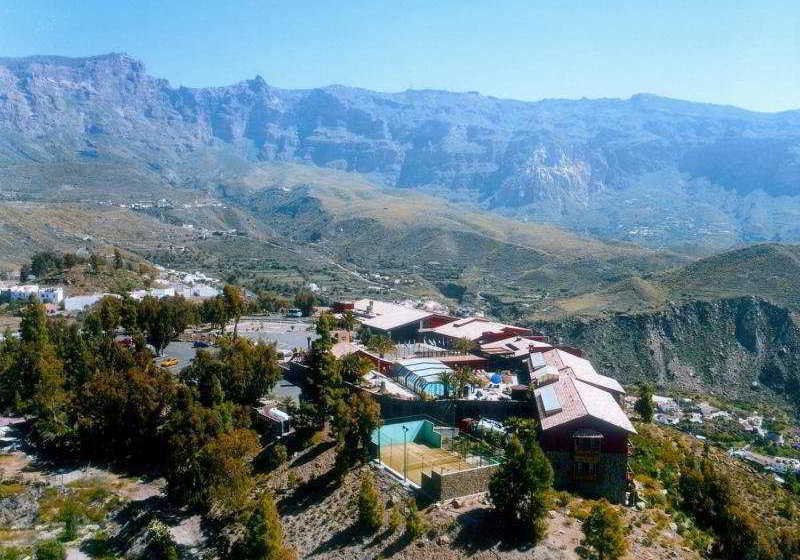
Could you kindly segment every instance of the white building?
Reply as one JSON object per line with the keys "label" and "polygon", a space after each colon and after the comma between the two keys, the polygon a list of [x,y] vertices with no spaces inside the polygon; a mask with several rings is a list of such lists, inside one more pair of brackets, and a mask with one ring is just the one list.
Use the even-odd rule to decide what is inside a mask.
{"label": "white building", "polygon": [[147,290],[138,290],[130,292],[129,295],[134,299],[140,300],[146,297],[153,297],[158,299],[162,298],[175,296],[175,289],[171,287],[167,288],[154,288]]}
{"label": "white building", "polygon": [[62,287],[50,287],[39,290],[38,295],[40,299],[44,303],[50,303],[56,305],[62,302],[64,298],[64,291]]}
{"label": "white building", "polygon": [[98,294],[71,297],[63,299],[64,306],[64,310],[69,313],[76,313],[82,311],[88,307],[92,306],[106,296],[119,297],[117,294],[102,293]]}
{"label": "white building", "polygon": [[27,301],[31,296],[38,295],[39,291],[38,285],[18,285],[16,286],[12,286],[7,292],[10,300],[15,301]]}
{"label": "white building", "polygon": [[220,290],[206,284],[196,284],[191,287],[191,296],[199,298],[211,298],[215,297],[220,294]]}

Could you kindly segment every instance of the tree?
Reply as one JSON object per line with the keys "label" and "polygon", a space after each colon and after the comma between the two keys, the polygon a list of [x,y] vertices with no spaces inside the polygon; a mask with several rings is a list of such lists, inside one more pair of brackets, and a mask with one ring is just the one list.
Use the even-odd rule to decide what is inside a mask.
{"label": "tree", "polygon": [[318,426],[322,427],[337,401],[341,398],[342,386],[341,371],[336,359],[331,350],[333,346],[332,330],[334,322],[332,316],[328,313],[322,313],[316,322],[316,329],[318,338],[313,341],[308,355],[309,377],[309,385],[307,389],[311,403],[315,406]]}
{"label": "tree", "polygon": [[384,335],[370,336],[366,344],[367,349],[378,354],[382,357],[386,354],[395,351],[395,344],[390,338]]}
{"label": "tree", "polygon": [[652,422],[654,410],[653,403],[653,392],[651,387],[645,383],[640,383],[638,393],[638,398],[634,406],[634,410],[639,414],[643,422],[649,423]]}
{"label": "tree", "polygon": [[624,526],[620,514],[604,499],[595,504],[591,509],[588,517],[583,525],[584,538],[581,544],[593,552],[594,557],[598,560],[614,560],[623,556],[627,549]]}
{"label": "tree", "polygon": [[114,250],[113,257],[114,268],[118,270],[123,268],[123,261],[121,253],[116,247]]}
{"label": "tree", "polygon": [[207,510],[216,514],[242,511],[245,507],[248,497],[254,486],[252,475],[252,460],[260,449],[257,434],[249,429],[239,428],[219,435],[201,449],[199,462],[205,484],[201,496],[202,504]]}
{"label": "tree", "polygon": [[352,310],[346,310],[342,316],[339,322],[340,326],[344,329],[351,332],[357,327],[359,323],[355,318],[353,314]]}
{"label": "tree", "polygon": [[66,552],[62,544],[56,540],[52,539],[37,542],[34,551],[34,556],[35,560],[66,560]]}
{"label": "tree", "polygon": [[451,345],[452,349],[462,354],[468,354],[472,351],[475,346],[474,342],[466,338],[459,338],[454,341]]}
{"label": "tree", "polygon": [[138,305],[136,316],[139,331],[145,334],[147,340],[155,349],[159,356],[168,343],[181,334],[194,320],[194,309],[183,297],[173,297],[159,299],[147,296]]}
{"label": "tree", "polygon": [[95,253],[91,253],[89,261],[90,267],[90,272],[95,275],[99,273],[100,269],[104,267],[107,263],[106,259],[100,256]]}
{"label": "tree", "polygon": [[528,418],[510,417],[504,423],[508,434],[513,434],[522,439],[531,438],[535,438],[536,430],[536,421]]}
{"label": "tree", "polygon": [[454,398],[461,398],[463,395],[465,390],[468,385],[481,386],[482,381],[471,368],[465,367],[467,368],[456,368],[453,373],[452,377]]}
{"label": "tree", "polygon": [[411,541],[415,540],[425,532],[427,525],[424,518],[417,508],[416,502],[412,500],[408,503],[405,518],[405,522],[406,534]]}
{"label": "tree", "polygon": [[222,297],[224,302],[225,314],[228,320],[233,319],[234,325],[233,336],[237,337],[239,321],[246,308],[246,304],[242,290],[236,286],[230,285],[224,285]]}
{"label": "tree", "polygon": [[457,386],[456,375],[453,370],[446,369],[439,373],[439,380],[442,384],[444,388],[444,397],[447,398],[451,397],[458,398],[461,396],[458,392],[453,390]]}
{"label": "tree", "polygon": [[203,321],[219,329],[221,335],[224,333],[224,328],[228,321],[227,310],[223,298],[219,296],[207,299],[201,303],[200,316]]}
{"label": "tree", "polygon": [[311,315],[316,304],[316,296],[309,290],[300,290],[295,294],[294,303],[295,307],[301,310],[302,314],[307,317]]}
{"label": "tree", "polygon": [[382,502],[375,486],[374,477],[369,471],[365,471],[362,475],[360,488],[358,498],[358,523],[364,530],[370,533],[375,533],[382,526],[384,510]]}
{"label": "tree", "polygon": [[203,350],[198,351],[192,363],[181,371],[181,380],[197,388],[201,401],[207,406],[212,404],[218,398],[214,396],[215,387],[221,388],[224,398],[238,404],[250,406],[254,405],[271,390],[280,378],[281,372],[278,363],[278,355],[274,343],[254,342],[246,338],[222,338],[219,343],[219,350],[216,355]]}
{"label": "tree", "polygon": [[346,469],[357,463],[368,460],[372,433],[381,423],[379,406],[371,397],[362,392],[357,392],[346,399],[342,398],[336,402],[332,420],[332,431],[337,443],[336,467],[339,474],[343,475]]}
{"label": "tree", "polygon": [[502,464],[492,477],[489,486],[489,497],[496,511],[503,521],[519,527],[532,542],[538,542],[545,534],[544,518],[549,505],[548,494],[552,487],[553,471],[549,462],[531,433],[523,433],[519,435],[512,435],[507,444]]}
{"label": "tree", "polygon": [[121,311],[121,303],[118,298],[111,296],[106,296],[94,305],[90,313],[98,318],[98,323],[106,335],[112,336],[121,323],[122,318]]}
{"label": "tree", "polygon": [[358,384],[362,379],[373,367],[372,362],[362,356],[355,353],[351,353],[339,359],[340,374],[343,381],[354,384]]}
{"label": "tree", "polygon": [[270,291],[259,291],[257,298],[257,305],[260,310],[265,313],[271,313],[284,311],[288,309],[289,305],[288,300]]}
{"label": "tree", "polygon": [[243,560],[294,560],[296,556],[293,550],[286,545],[281,522],[273,497],[266,493],[259,501],[247,522],[244,536],[238,547],[239,552],[234,556]]}
{"label": "tree", "polygon": [[88,455],[102,459],[119,460],[124,459],[136,462],[145,462],[152,459],[152,452],[161,442],[159,433],[166,413],[173,403],[177,388],[171,374],[149,361],[138,363],[134,362],[126,366],[104,367],[94,372],[81,391],[82,398],[76,400],[77,425],[82,448]]}

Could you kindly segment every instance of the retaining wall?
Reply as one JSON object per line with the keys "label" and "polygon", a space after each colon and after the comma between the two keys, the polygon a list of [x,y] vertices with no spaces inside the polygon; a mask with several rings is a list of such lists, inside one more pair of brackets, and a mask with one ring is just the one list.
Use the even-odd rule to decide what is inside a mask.
{"label": "retaining wall", "polygon": [[437,501],[443,501],[458,497],[471,495],[487,491],[489,482],[499,466],[492,465],[451,473],[441,474],[435,471],[428,474],[422,472],[421,485],[421,490],[430,498]]}

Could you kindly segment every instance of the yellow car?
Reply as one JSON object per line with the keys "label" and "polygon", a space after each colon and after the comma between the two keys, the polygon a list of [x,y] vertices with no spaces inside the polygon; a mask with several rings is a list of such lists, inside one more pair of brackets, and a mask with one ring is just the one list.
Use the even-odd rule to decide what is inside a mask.
{"label": "yellow car", "polygon": [[171,367],[176,365],[179,363],[179,359],[175,358],[170,358],[164,360],[160,363],[161,367]]}

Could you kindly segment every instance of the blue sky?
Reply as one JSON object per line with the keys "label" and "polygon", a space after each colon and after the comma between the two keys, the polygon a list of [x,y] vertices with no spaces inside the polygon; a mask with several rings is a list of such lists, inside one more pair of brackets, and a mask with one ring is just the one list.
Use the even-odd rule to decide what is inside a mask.
{"label": "blue sky", "polygon": [[0,57],[45,54],[80,56],[122,51],[144,61],[151,74],[169,79],[173,85],[201,86],[226,85],[261,74],[267,82],[278,87],[305,88],[336,83],[386,91],[429,88],[479,92],[483,94],[522,99],[600,97],[625,97],[642,92],[768,111],[800,108],[800,1],[698,0],[578,1],[496,0],[275,1],[98,0],[0,0]]}

